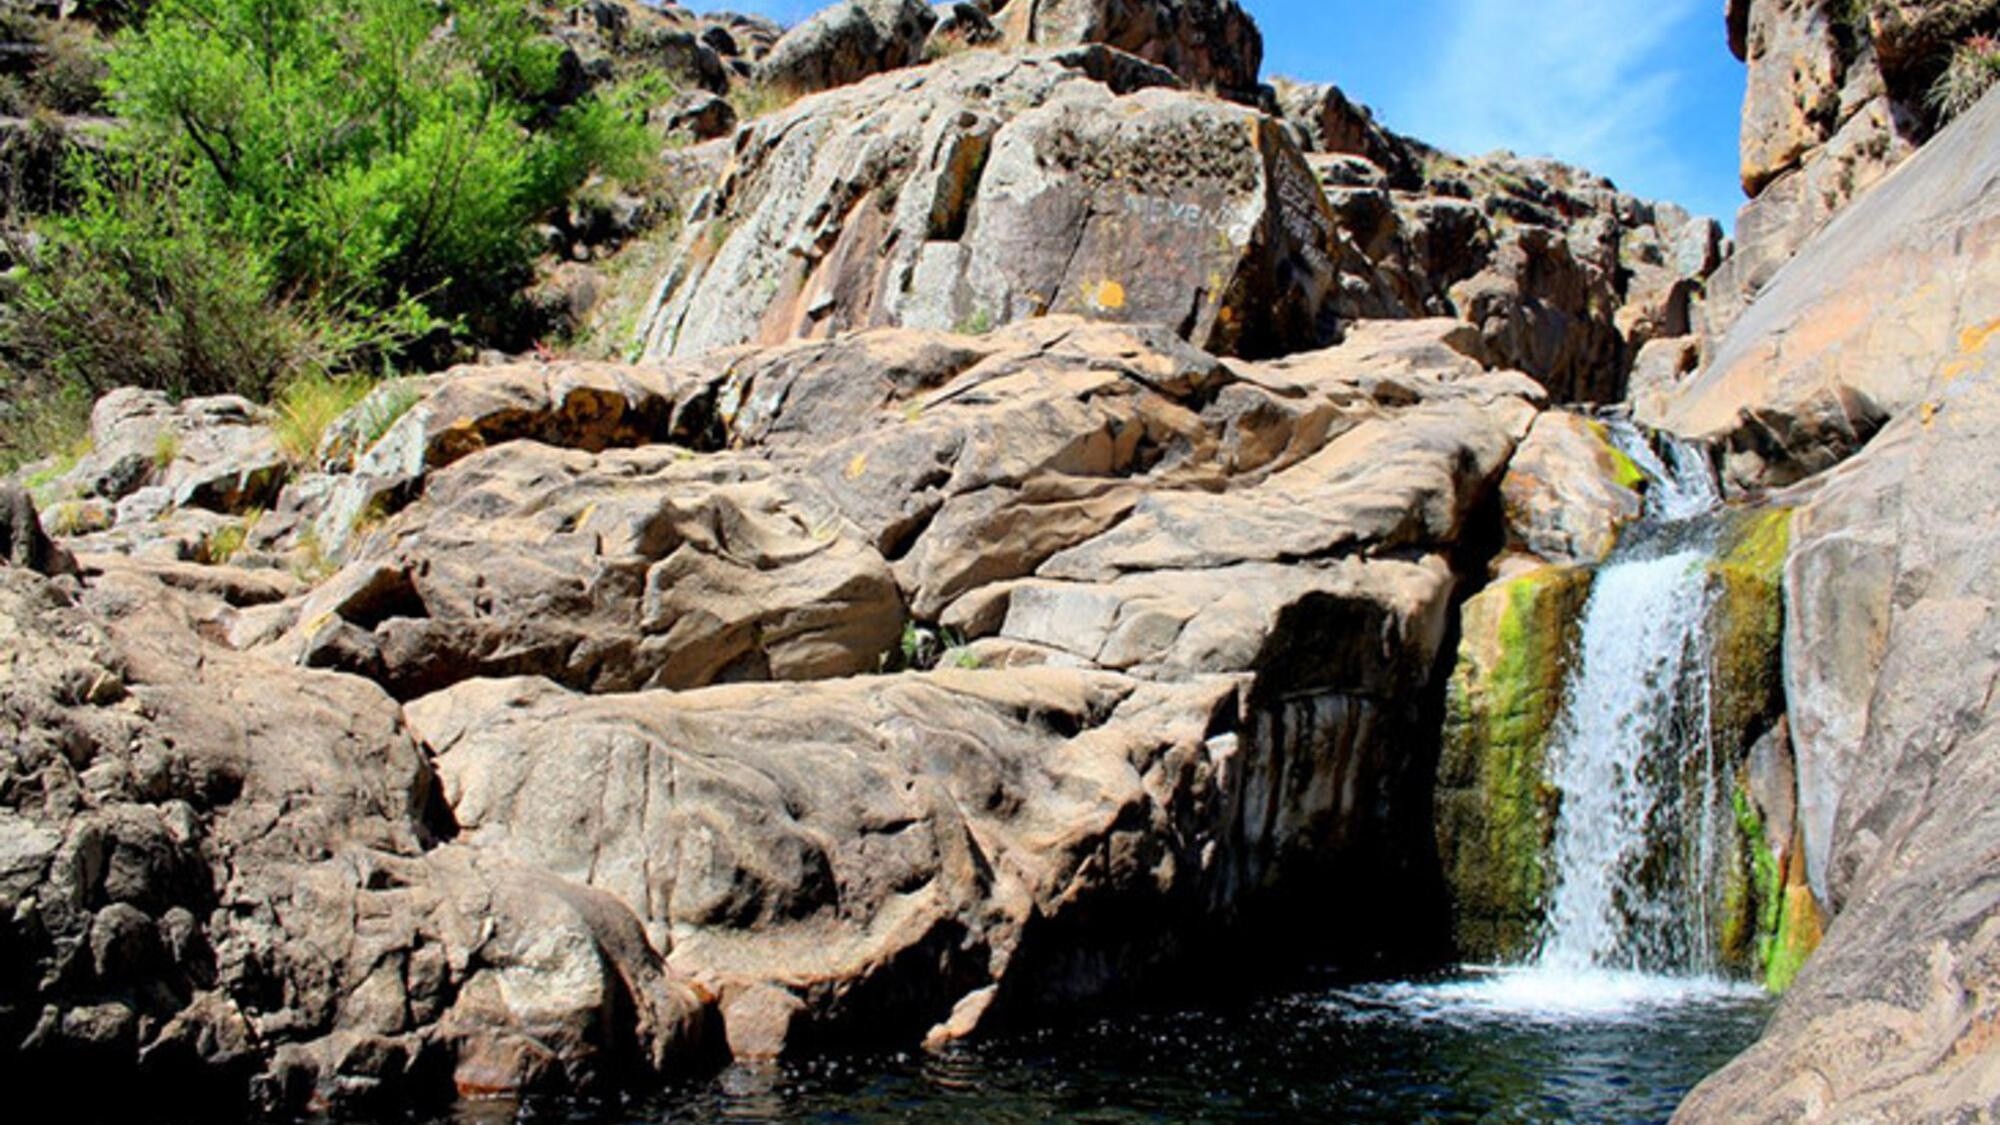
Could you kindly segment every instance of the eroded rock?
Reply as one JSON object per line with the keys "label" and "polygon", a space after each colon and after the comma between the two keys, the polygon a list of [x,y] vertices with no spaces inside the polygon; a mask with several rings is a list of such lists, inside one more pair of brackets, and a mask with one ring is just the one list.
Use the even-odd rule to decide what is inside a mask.
{"label": "eroded rock", "polygon": [[1098,45],[1063,56],[1014,57],[979,51],[810,98],[755,124],[691,230],[681,263],[666,277],[645,329],[647,354],[658,357],[885,325],[978,331],[1047,313],[1079,313],[1115,322],[1166,324],[1210,352],[1259,355],[1321,346],[1337,338],[1335,299],[1344,254],[1327,205],[1303,160],[1275,122],[1245,108],[1168,90],[1132,91],[1134,84],[1172,82],[1171,76]]}
{"label": "eroded rock", "polygon": [[1104,44],[1166,67],[1195,87],[1206,87],[1236,100],[1255,101],[1264,45],[1257,24],[1236,0],[1016,0],[1000,10],[998,22],[1007,42],[1017,47]]}
{"label": "eroded rock", "polygon": [[1721,342],[1707,366],[1649,422],[1724,449],[1725,483],[1738,490],[1789,484],[1826,469],[1863,447],[1888,420],[1922,408],[1926,383],[1911,372],[1926,370],[1939,355],[1969,364],[1995,330],[1989,305],[2000,282],[2000,198],[1985,187],[2000,170],[2000,98],[1989,97],[1866,196],[1835,219],[1782,271]]}

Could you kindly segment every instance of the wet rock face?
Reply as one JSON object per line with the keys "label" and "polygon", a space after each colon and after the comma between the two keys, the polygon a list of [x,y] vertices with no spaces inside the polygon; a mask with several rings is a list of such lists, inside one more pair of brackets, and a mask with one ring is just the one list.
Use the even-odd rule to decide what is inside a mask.
{"label": "wet rock face", "polygon": [[1031,316],[1075,312],[1117,322],[1167,324],[1201,348],[1227,354],[1263,355],[1324,345],[1338,336],[1334,301],[1344,254],[1331,214],[1308,169],[1276,123],[1248,109],[1164,89],[1130,93],[1139,85],[1171,83],[1172,76],[1098,46],[1064,58],[1019,58],[979,52],[810,98],[753,126],[740,142],[734,165],[695,217],[682,261],[664,281],[645,328],[646,354],[657,357],[884,325],[980,331]]}
{"label": "wet rock face", "polygon": [[1923,368],[1922,398],[1930,407],[1894,420],[1861,455],[1834,471],[1797,519],[1797,544],[1788,571],[1787,686],[1797,747],[1803,851],[1813,892],[1835,912],[1823,946],[1803,969],[1759,1045],[1695,1091],[1681,1112],[1688,1121],[1725,1116],[1872,1116],[1912,1120],[1978,1116],[2000,1095],[1994,1040],[1996,968],[1995,809],[2000,807],[2000,754],[1989,704],[1994,678],[1993,497],[1988,456],[2000,421],[2000,375],[1993,350],[1978,340],[1944,351]]}
{"label": "wet rock face", "polygon": [[1493,584],[1466,602],[1460,612],[1461,639],[1449,688],[1436,797],[1436,840],[1451,900],[1454,950],[1464,960],[1495,964],[1529,956],[1539,938],[1551,882],[1548,853],[1553,838],[1559,795],[1548,782],[1547,751],[1562,712],[1578,624],[1590,594],[1591,572],[1574,566],[1544,566]]}
{"label": "wet rock face", "polygon": [[1796,801],[1761,796],[1757,804],[1797,819],[1791,846],[1773,840],[1782,868],[1792,961],[1811,943],[1822,909],[1833,919],[1757,1045],[1690,1094],[1680,1118],[1951,1120],[1988,1114],[2000,1091],[1992,1026],[1999,1020],[1994,847],[2000,766],[1990,703],[1995,676],[1992,448],[2000,422],[2000,372],[1991,307],[1993,137],[2000,103],[1990,96],[1818,233],[1734,327],[1714,361],[1666,415],[1724,445],[1731,482],[1744,490],[1804,478],[1785,571],[1784,688],[1796,774]]}

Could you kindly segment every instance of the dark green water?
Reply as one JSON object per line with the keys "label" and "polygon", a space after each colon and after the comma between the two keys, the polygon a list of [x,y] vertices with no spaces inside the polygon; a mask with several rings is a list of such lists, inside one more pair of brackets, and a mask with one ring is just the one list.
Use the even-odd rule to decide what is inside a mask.
{"label": "dark green water", "polygon": [[[1447,1121],[1663,1121],[1689,1088],[1754,1040],[1768,1013],[1769,1001],[1750,990],[1634,977],[1561,978],[1521,974],[1437,982],[1358,986],[1322,985],[1236,1007],[1128,1015],[927,1056],[924,1052],[852,1054],[761,1068],[735,1067],[707,1081],[613,1110],[520,1113],[524,1120],[607,1123],[734,1121],[869,1122]],[[495,1125],[518,1118],[513,1106],[467,1107],[452,1125]]]}

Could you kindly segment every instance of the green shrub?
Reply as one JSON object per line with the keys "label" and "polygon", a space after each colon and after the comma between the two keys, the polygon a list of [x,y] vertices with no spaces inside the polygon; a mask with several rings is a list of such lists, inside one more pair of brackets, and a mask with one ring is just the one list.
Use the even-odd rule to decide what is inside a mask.
{"label": "green shrub", "polygon": [[164,146],[194,171],[190,185],[216,221],[249,242],[273,248],[273,265],[284,284],[386,307],[417,293],[441,316],[452,317],[513,293],[535,252],[530,225],[597,170],[630,170],[648,148],[644,124],[595,97],[563,109],[548,104],[558,85],[560,47],[539,32],[522,0],[158,0],[140,29],[121,39],[110,60],[111,87],[147,142]]}
{"label": "green shrub", "polygon": [[186,171],[155,155],[115,154],[79,156],[74,162],[76,209],[41,221],[37,239],[17,239],[16,254],[28,263],[0,323],[0,346],[24,398],[59,396],[91,398],[120,385],[137,384],[181,395],[235,392],[260,397],[299,373],[347,367],[360,355],[392,348],[425,325],[407,304],[385,314],[314,294],[286,290],[265,246],[213,224],[189,192]]}

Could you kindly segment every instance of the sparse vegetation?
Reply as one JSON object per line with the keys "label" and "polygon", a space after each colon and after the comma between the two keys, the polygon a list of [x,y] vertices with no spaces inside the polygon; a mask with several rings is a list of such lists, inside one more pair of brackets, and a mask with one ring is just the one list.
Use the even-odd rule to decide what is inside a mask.
{"label": "sparse vegetation", "polygon": [[263,512],[259,509],[252,509],[239,519],[220,528],[204,541],[202,554],[204,562],[210,565],[226,565],[242,553],[262,518]]}
{"label": "sparse vegetation", "polygon": [[372,383],[361,377],[332,377],[320,372],[308,372],[290,382],[276,401],[274,429],[281,450],[294,464],[307,464],[313,460],[328,428],[367,396]]}
{"label": "sparse vegetation", "polygon": [[1991,36],[1978,35],[1955,47],[1945,69],[1930,90],[1928,98],[1931,108],[1947,121],[1973,108],[2000,79],[2000,41]]}
{"label": "sparse vegetation", "polygon": [[327,554],[316,528],[309,525],[298,535],[289,560],[289,569],[294,576],[304,582],[316,584],[332,574],[337,569]]}
{"label": "sparse vegetation", "polygon": [[925,41],[923,57],[926,63],[938,62],[963,54],[975,48],[964,37],[956,35],[934,35]]}
{"label": "sparse vegetation", "polygon": [[55,505],[49,513],[47,520],[47,530],[49,534],[58,538],[70,538],[85,534],[91,530],[88,512],[84,504],[75,500],[66,500]]}
{"label": "sparse vegetation", "polygon": [[151,456],[155,472],[163,472],[179,457],[181,450],[181,437],[177,430],[169,426],[157,432]]}
{"label": "sparse vegetation", "polygon": [[758,82],[735,84],[727,95],[727,99],[736,113],[739,122],[748,122],[782,110],[797,102],[801,95],[782,86]]}
{"label": "sparse vegetation", "polygon": [[908,621],[905,625],[896,650],[881,657],[881,670],[885,673],[912,671],[927,671],[946,666],[970,670],[979,668],[981,663],[964,636],[951,628],[935,628]]}

